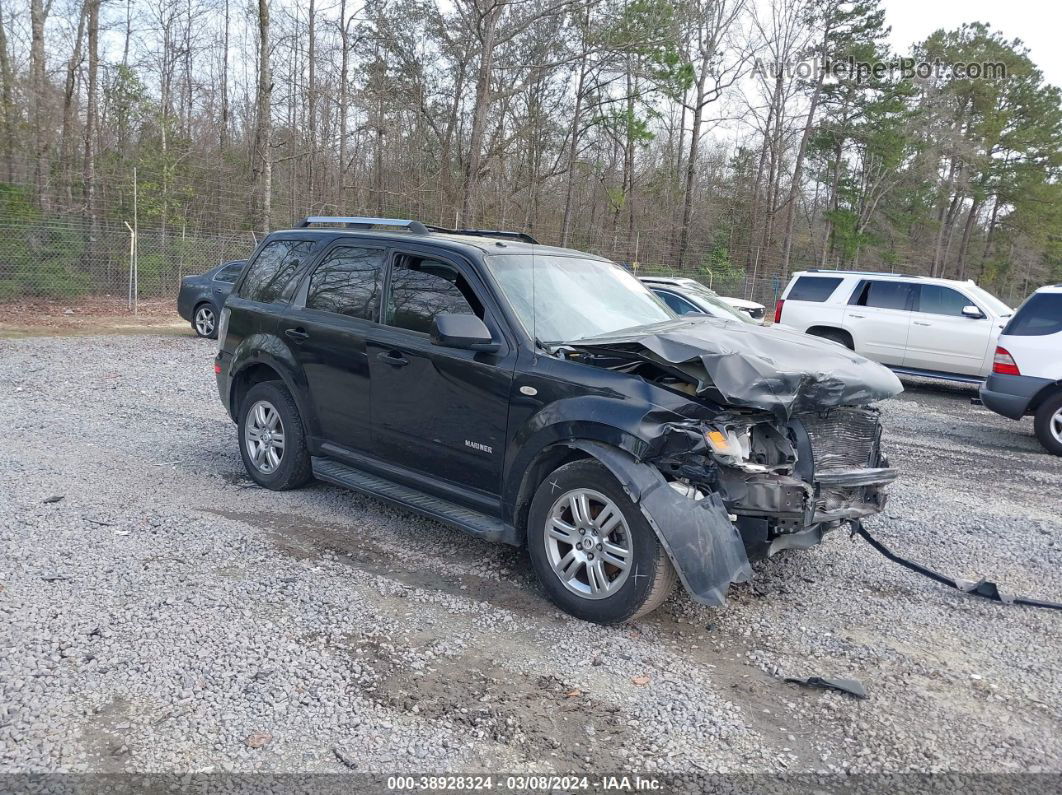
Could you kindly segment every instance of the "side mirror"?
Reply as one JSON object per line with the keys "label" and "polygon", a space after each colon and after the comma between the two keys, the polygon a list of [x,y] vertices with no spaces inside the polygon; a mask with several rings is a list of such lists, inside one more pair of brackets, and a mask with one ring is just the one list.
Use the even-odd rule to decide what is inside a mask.
{"label": "side mirror", "polygon": [[481,319],[473,315],[457,314],[440,314],[433,319],[430,335],[432,344],[446,347],[484,352],[495,352],[500,348],[499,344],[493,341],[490,331]]}
{"label": "side mirror", "polygon": [[985,316],[977,306],[973,305],[967,305],[962,308],[962,316],[973,319],[983,319]]}

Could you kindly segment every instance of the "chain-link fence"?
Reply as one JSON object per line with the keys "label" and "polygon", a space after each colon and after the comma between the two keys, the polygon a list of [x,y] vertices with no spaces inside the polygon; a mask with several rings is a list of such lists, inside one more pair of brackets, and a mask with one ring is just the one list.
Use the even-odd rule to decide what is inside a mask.
{"label": "chain-link fence", "polygon": [[36,221],[0,220],[0,301],[23,297],[68,298],[91,295],[113,295],[144,298],[175,296],[183,276],[204,271],[221,262],[246,257],[256,242],[251,234],[215,235],[193,234],[180,229],[135,230],[123,223],[102,223],[79,219],[69,220],[52,219]]}
{"label": "chain-link fence", "polygon": [[[248,257],[257,242],[252,232],[211,235],[174,228],[135,229],[123,222],[93,222],[80,218],[56,220],[0,220],[0,301],[26,297],[71,299],[81,296],[107,295],[132,298],[159,298],[175,295],[183,276],[204,271],[224,261]],[[704,270],[684,271],[657,267],[638,269],[638,275],[682,276],[694,279],[724,295],[771,304],[785,285],[779,276],[754,278],[743,274],[716,274]]]}

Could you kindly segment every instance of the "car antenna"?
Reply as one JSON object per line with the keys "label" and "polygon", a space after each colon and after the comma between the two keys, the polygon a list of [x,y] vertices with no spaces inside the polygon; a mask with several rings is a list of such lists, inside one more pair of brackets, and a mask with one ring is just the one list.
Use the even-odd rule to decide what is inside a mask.
{"label": "car antenna", "polygon": [[537,332],[537,305],[536,282],[536,248],[533,244],[531,247],[532,287],[532,335],[534,343],[537,349],[545,349],[538,337]]}

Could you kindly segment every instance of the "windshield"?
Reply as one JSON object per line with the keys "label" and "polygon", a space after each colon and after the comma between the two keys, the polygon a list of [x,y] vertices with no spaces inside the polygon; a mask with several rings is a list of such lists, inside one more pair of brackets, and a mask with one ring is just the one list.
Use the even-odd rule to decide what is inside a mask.
{"label": "windshield", "polygon": [[570,342],[672,319],[677,317],[629,272],[606,261],[551,255],[512,254],[485,257],[495,279],[529,334],[546,343]]}
{"label": "windshield", "polygon": [[973,294],[975,298],[979,298],[994,314],[1000,317],[1012,316],[1014,310],[988,291],[975,284],[971,284],[967,287]]}

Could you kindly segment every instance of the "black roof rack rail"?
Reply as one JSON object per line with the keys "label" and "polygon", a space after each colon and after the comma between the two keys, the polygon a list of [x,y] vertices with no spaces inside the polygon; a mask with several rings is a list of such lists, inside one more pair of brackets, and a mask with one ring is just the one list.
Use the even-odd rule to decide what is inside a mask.
{"label": "black roof rack rail", "polygon": [[322,224],[343,225],[349,228],[364,229],[369,229],[375,226],[387,226],[405,228],[416,234],[428,234],[429,230],[423,223],[414,220],[390,218],[350,216],[308,216],[298,223],[298,228],[305,228],[313,224]]}
{"label": "black roof rack rail", "polygon": [[429,225],[428,224],[427,229],[432,232],[443,234],[453,234],[495,238],[516,240],[531,244],[538,244],[537,240],[527,233],[511,231],[467,228],[453,229]]}
{"label": "black roof rack rail", "polygon": [[876,276],[888,276],[917,279],[924,278],[916,274],[910,274],[891,272],[879,272],[855,270],[811,268],[804,271],[810,273],[835,273]]}

